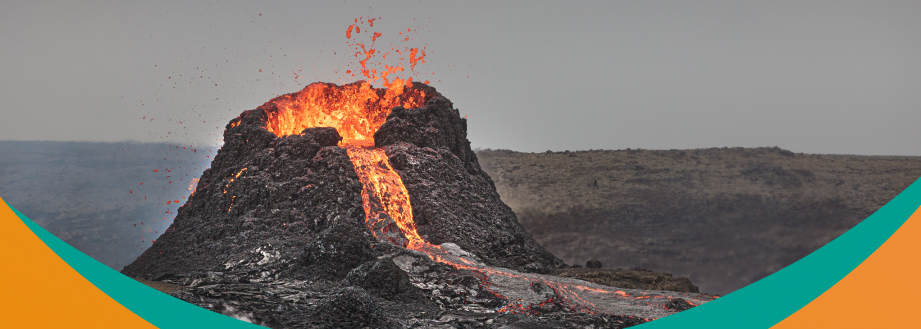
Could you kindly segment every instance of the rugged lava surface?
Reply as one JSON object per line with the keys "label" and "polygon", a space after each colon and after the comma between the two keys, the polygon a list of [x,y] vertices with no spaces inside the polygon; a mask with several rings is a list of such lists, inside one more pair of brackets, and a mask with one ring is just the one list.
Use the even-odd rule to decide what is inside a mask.
{"label": "rugged lava surface", "polygon": [[522,228],[511,209],[502,202],[490,177],[481,169],[466,137],[466,122],[448,100],[424,84],[395,84],[387,89],[371,89],[364,81],[348,85],[312,84],[297,93],[281,96],[229,122],[224,133],[225,143],[199,181],[195,194],[180,208],[173,224],[145,253],[121,272],[129,276],[185,286],[171,295],[212,310],[270,327],[438,327],[499,326],[517,322],[534,325],[624,327],[664,316],[710,301],[714,297],[691,293],[616,288],[553,275],[568,267],[544,249]]}

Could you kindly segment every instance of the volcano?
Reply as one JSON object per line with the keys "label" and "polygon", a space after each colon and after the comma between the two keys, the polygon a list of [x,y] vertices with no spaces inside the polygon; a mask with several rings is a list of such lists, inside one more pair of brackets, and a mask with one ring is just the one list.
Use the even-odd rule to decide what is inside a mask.
{"label": "volcano", "polygon": [[514,212],[500,199],[492,179],[482,170],[466,136],[467,122],[449,100],[428,85],[396,80],[385,88],[373,88],[365,80],[341,86],[316,82],[297,92],[278,97],[228,122],[224,134],[224,144],[167,231],[121,273],[137,278],[185,286],[171,295],[211,310],[270,327],[361,327],[496,326],[517,322],[560,326],[593,324],[602,327],[625,327],[668,315],[713,300],[712,296],[698,293],[687,279],[659,276],[679,291],[616,288],[556,275],[570,267],[539,245],[519,223]]}

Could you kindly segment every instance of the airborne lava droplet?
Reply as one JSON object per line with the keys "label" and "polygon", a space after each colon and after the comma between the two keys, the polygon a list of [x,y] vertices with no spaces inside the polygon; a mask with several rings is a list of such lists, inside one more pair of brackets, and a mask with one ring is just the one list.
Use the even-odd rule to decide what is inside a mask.
{"label": "airborne lava droplet", "polygon": [[425,63],[424,56],[425,58],[425,54],[424,50],[420,50],[416,48],[411,48],[410,51],[410,56],[411,70],[413,70],[417,63]]}

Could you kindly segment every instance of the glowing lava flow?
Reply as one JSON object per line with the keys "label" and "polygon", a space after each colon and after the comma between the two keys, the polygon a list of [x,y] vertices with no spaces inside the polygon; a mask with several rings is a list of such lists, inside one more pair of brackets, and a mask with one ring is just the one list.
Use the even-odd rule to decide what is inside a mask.
{"label": "glowing lava flow", "polygon": [[417,234],[407,191],[400,177],[390,165],[386,153],[381,149],[349,145],[346,148],[349,156],[355,167],[363,186],[362,195],[363,205],[366,216],[366,224],[375,236],[381,240],[412,249],[417,248],[426,242]]}
{"label": "glowing lava flow", "polygon": [[[650,314],[649,309],[664,310],[663,303],[650,301],[654,299],[667,301],[675,297],[665,294],[649,294],[639,291],[627,292],[623,290],[600,286],[577,280],[539,275],[488,266],[425,241],[417,233],[408,193],[400,177],[391,166],[383,149],[374,148],[373,135],[386,120],[393,107],[419,108],[426,103],[426,93],[397,79],[386,89],[373,89],[365,80],[342,86],[324,83],[314,83],[295,93],[278,97],[262,106],[267,115],[266,129],[279,136],[299,133],[304,129],[314,127],[335,127],[343,138],[339,146],[345,148],[362,184],[362,199],[366,217],[366,225],[378,239],[426,254],[431,260],[474,273],[479,277],[481,286],[490,293],[511,303],[495,311],[505,313],[538,314],[537,310],[548,304],[554,304],[574,311],[592,313],[600,309],[611,309],[611,304],[622,310],[631,310],[636,314],[646,313],[651,318],[667,315],[663,313]],[[528,295],[522,295],[522,291],[532,291],[535,284],[543,284],[553,291],[554,298],[544,299]],[[707,301],[690,298],[687,300],[696,305]],[[244,168],[232,178],[238,178],[246,168]]]}
{"label": "glowing lava flow", "polygon": [[413,249],[425,243],[416,231],[408,194],[399,175],[392,168],[384,151],[374,147],[373,135],[386,119],[393,107],[400,106],[411,108],[421,107],[426,100],[426,93],[399,79],[395,79],[386,89],[374,89],[367,82],[362,81],[342,86],[324,83],[314,83],[295,93],[275,98],[263,106],[267,114],[266,129],[279,136],[297,134],[307,128],[316,127],[334,127],[344,139],[339,143],[347,152],[362,183],[362,196],[366,219],[366,224],[375,236],[383,241]]}

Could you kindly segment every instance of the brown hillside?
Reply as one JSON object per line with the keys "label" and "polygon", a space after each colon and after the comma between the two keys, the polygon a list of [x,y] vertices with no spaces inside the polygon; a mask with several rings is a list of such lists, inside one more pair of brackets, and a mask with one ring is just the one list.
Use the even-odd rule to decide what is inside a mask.
{"label": "brown hillside", "polygon": [[582,264],[591,259],[598,259],[608,268],[644,268],[688,277],[704,292],[725,294],[756,281],[794,262],[822,246],[869,216],[921,176],[921,157],[877,157],[797,154],[776,148],[716,148],[692,150],[637,150],[524,153],[505,150],[482,150],[477,153],[481,166],[493,179],[502,198],[516,213],[520,221],[541,245],[570,264]]}

